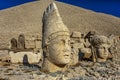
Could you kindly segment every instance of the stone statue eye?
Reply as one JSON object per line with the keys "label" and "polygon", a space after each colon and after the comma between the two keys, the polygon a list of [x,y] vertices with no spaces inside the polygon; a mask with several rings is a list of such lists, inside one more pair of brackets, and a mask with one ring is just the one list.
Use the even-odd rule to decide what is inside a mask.
{"label": "stone statue eye", "polygon": [[69,46],[71,43],[69,39],[68,42]]}
{"label": "stone statue eye", "polygon": [[65,43],[65,40],[63,39],[61,39],[62,43],[66,44]]}

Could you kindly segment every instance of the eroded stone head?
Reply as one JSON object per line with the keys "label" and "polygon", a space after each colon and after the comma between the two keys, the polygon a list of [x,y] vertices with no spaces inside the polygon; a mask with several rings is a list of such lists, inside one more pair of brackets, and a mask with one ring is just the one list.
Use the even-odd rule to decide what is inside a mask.
{"label": "eroded stone head", "polygon": [[109,53],[108,49],[110,48],[110,43],[109,39],[105,36],[99,36],[97,35],[93,37],[93,42],[92,42],[94,47],[96,48],[96,52],[98,56],[98,60],[99,62],[104,61],[102,62],[106,61],[107,57],[108,58]]}
{"label": "eroded stone head", "polygon": [[50,4],[44,13],[43,18],[43,45],[45,56],[44,55],[45,59],[45,62],[44,60],[42,69],[46,71],[51,72],[61,71],[66,65],[70,63],[71,57],[71,53],[70,40],[70,36],[69,31],[65,24],[63,22],[61,18],[57,7],[55,3],[51,3],[53,4]]}

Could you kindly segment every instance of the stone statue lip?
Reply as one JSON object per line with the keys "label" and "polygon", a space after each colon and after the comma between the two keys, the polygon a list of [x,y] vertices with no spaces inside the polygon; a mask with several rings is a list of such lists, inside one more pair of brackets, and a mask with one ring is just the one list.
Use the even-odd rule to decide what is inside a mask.
{"label": "stone statue lip", "polygon": [[70,57],[70,55],[66,54],[62,56],[66,57],[65,58],[65,59]]}

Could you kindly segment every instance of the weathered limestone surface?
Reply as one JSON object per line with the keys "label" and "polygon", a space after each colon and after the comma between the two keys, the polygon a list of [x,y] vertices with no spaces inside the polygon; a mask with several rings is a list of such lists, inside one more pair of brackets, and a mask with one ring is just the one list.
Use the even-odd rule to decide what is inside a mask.
{"label": "weathered limestone surface", "polygon": [[26,63],[30,64],[37,63],[41,60],[40,59],[42,60],[42,53],[41,52],[37,53],[31,52],[19,52],[15,53],[12,51],[9,52],[11,63]]}
{"label": "weathered limestone surface", "polygon": [[45,59],[43,63],[42,69],[43,71],[52,72],[63,71],[67,65],[71,65],[72,64],[71,61],[73,56],[72,56],[70,44],[70,36],[69,31],[65,24],[63,22],[61,18],[57,7],[55,3],[51,3],[53,4],[50,4],[44,13],[43,18],[43,48],[45,56],[44,57]]}
{"label": "weathered limestone surface", "polygon": [[9,62],[10,58],[8,52],[8,50],[0,50],[0,61],[5,62]]}
{"label": "weathered limestone surface", "polygon": [[113,36],[109,36],[109,37],[101,35],[97,35],[95,31],[91,31],[86,34],[83,34],[79,32],[72,32],[71,38],[72,42],[71,40],[71,46],[73,50],[74,48],[74,52],[75,52],[79,55],[77,56],[75,57],[77,58],[79,56],[79,60],[85,59],[89,59],[94,61],[94,62],[98,61],[99,62],[104,62],[108,59],[112,59],[113,57],[114,52],[115,54],[115,49],[113,49],[115,45],[119,40],[119,37],[115,36],[117,37]]}
{"label": "weathered limestone surface", "polygon": [[[36,80],[48,80],[46,79],[55,80],[67,80],[68,78],[71,80],[79,80],[83,79],[87,80],[91,79],[92,80],[107,80],[107,79],[111,80],[111,78],[117,80],[119,80],[120,76],[120,70],[119,51],[120,47],[115,47],[119,45],[118,42],[120,42],[120,36],[110,36],[108,37],[100,35],[93,35],[96,33],[92,32],[91,31],[89,36],[85,38],[86,37],[80,33],[82,32],[73,32],[71,38],[71,42],[70,40],[70,36],[69,31],[62,21],[57,8],[55,4],[53,3],[48,7],[43,16],[43,45],[42,47],[44,51],[44,61],[42,66],[42,70],[45,71],[49,72],[53,72],[54,73],[47,74],[43,73],[38,70],[37,71],[39,72],[34,72],[35,70],[34,68],[32,72],[32,70],[25,67],[29,67],[23,65],[21,68],[21,64],[17,66],[16,65],[7,63],[8,64],[4,64],[1,62],[5,62],[10,59],[12,63],[23,63],[27,64],[28,63],[30,64],[39,63],[40,60],[43,60],[43,57],[41,47],[41,41],[40,36],[35,35],[27,37],[24,40],[24,37],[19,37],[18,42],[18,47],[17,44],[17,40],[13,39],[12,38],[11,45],[11,49],[13,49],[13,51],[10,50],[9,54],[4,55],[6,54],[3,53],[8,53],[9,50],[4,51],[0,53],[0,71],[1,75],[0,76],[0,80],[2,79],[6,79],[8,78],[1,78],[1,76],[9,76],[9,78],[8,79],[13,80],[15,79],[19,80],[22,76],[22,79],[29,80],[31,79]],[[80,61],[81,64],[75,64],[78,63],[78,59],[83,52],[84,54],[81,59],[85,58],[90,59],[95,59],[99,62],[105,62],[103,63],[98,63],[96,62],[93,66],[93,62],[88,60],[83,61],[85,60]],[[27,48],[26,49],[26,51],[20,50],[22,51],[17,51],[13,52],[16,48],[21,49]],[[114,55],[114,60],[107,60],[108,58],[112,58]],[[13,66],[11,68],[11,64],[12,65],[16,66],[13,69]],[[65,71],[67,72],[61,73],[61,70],[62,71],[66,70]],[[32,51],[27,51],[28,50],[34,50]],[[25,43],[27,45],[24,47]],[[56,72],[59,71],[60,71],[60,72]]]}
{"label": "weathered limestone surface", "polygon": [[79,55],[84,57],[82,58],[88,58],[89,59],[92,55],[92,53],[90,52],[92,52],[90,48],[81,48],[80,50],[80,54]]}
{"label": "weathered limestone surface", "polygon": [[110,40],[105,36],[97,35],[93,37],[92,44],[95,49],[96,49],[96,53],[98,62],[103,62],[101,61],[105,62],[110,54],[109,50],[108,50],[111,46]]}
{"label": "weathered limestone surface", "polygon": [[28,49],[32,49],[30,48],[34,49],[37,48],[35,49],[40,49],[41,48],[42,40],[41,42],[41,38],[42,37],[38,36],[38,34],[34,35],[25,35],[25,48]]}
{"label": "weathered limestone surface", "polygon": [[[46,10],[43,15],[43,37],[44,35],[43,40],[43,44],[47,44],[46,43],[48,40],[49,39],[53,38],[51,37],[56,37],[58,35],[62,35],[60,36],[64,35],[64,34],[69,36],[69,34],[70,36],[69,31],[67,27],[63,22],[61,17],[60,16],[58,9],[55,3],[53,4],[51,4]],[[46,42],[44,42],[45,40]]]}
{"label": "weathered limestone surface", "polygon": [[25,38],[24,34],[20,34],[18,38],[18,44],[17,48],[23,50],[21,49],[25,49]]}
{"label": "weathered limestone surface", "polygon": [[72,31],[71,37],[74,38],[81,38],[82,36],[81,37],[81,32],[74,31],[73,33]]}
{"label": "weathered limestone surface", "polygon": [[29,35],[25,35],[25,48],[30,49],[31,48],[35,48],[35,36]]}
{"label": "weathered limestone surface", "polygon": [[14,38],[12,38],[10,42],[9,48],[12,49],[17,49],[17,40]]}
{"label": "weathered limestone surface", "polygon": [[41,49],[41,46],[42,44],[40,40],[36,40],[35,43],[35,48],[37,49]]}

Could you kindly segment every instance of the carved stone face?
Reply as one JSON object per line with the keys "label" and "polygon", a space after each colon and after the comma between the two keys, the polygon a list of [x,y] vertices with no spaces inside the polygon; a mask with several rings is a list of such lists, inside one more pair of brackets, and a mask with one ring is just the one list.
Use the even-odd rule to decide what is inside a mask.
{"label": "carved stone face", "polygon": [[57,65],[61,65],[61,66],[69,63],[71,59],[71,53],[70,40],[69,36],[59,36],[50,41],[48,46],[47,51],[49,51],[48,54],[48,58],[47,56],[48,60]]}
{"label": "carved stone face", "polygon": [[94,47],[95,47],[97,52],[98,58],[106,60],[108,57],[109,53],[108,49],[110,46],[110,41],[106,36],[96,35],[95,35],[92,40],[93,40],[92,43]]}
{"label": "carved stone face", "polygon": [[109,53],[108,49],[108,45],[106,44],[102,44],[98,46],[97,51],[100,58],[105,59],[107,58]]}

